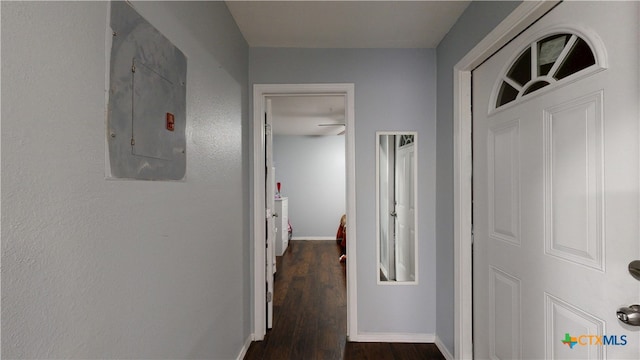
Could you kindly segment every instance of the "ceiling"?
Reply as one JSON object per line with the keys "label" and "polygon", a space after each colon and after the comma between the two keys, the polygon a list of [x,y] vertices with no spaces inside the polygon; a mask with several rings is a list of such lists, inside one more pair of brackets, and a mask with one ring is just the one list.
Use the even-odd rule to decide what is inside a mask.
{"label": "ceiling", "polygon": [[[471,1],[282,1],[226,1],[227,6],[250,47],[340,48],[435,48],[467,7]],[[321,124],[344,124],[344,97],[326,96],[304,97],[297,96],[288,98],[282,97],[273,98],[272,104],[274,127],[274,134],[287,135],[335,135],[344,132],[344,126],[317,126]]]}
{"label": "ceiling", "polygon": [[334,135],[340,135],[344,133],[345,127],[345,97],[341,95],[330,96],[326,95],[318,95],[314,96],[283,96],[269,97],[272,102],[273,134],[278,135],[311,135],[315,136]]}
{"label": "ceiling", "polygon": [[435,48],[471,1],[274,1],[262,1],[227,1],[226,4],[250,47],[340,48]]}

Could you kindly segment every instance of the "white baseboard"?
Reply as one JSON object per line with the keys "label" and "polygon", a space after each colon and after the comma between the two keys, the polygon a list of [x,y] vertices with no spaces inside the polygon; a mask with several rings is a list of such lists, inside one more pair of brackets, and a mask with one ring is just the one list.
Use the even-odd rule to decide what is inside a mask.
{"label": "white baseboard", "polygon": [[246,340],[236,360],[242,360],[246,354],[252,342],[253,336],[254,338],[253,334],[250,334],[248,338]]}
{"label": "white baseboard", "polygon": [[436,335],[435,339],[435,343],[441,353],[442,353],[446,360],[454,360],[453,356],[438,336]]}
{"label": "white baseboard", "polygon": [[337,239],[334,237],[328,236],[302,236],[300,237],[292,237],[292,240],[297,240],[316,241],[324,241],[331,240],[335,241]]}
{"label": "white baseboard", "polygon": [[437,337],[433,334],[407,333],[359,333],[356,338],[350,336],[349,341],[358,342],[380,342],[403,343],[434,343]]}

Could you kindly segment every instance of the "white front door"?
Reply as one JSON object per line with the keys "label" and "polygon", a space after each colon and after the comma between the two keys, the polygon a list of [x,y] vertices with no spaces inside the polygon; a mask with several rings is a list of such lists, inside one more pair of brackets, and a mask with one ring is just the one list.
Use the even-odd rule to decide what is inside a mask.
{"label": "white front door", "polygon": [[[640,10],[638,2],[563,2],[476,69],[473,73],[473,223],[474,230],[473,283],[474,358],[511,359],[525,358],[546,359],[640,359],[640,327],[623,324],[616,316],[617,308],[640,303],[640,282],[629,274],[627,265],[640,257],[639,206],[639,39]],[[590,60],[578,38],[584,38],[604,70],[588,65]],[[571,75],[571,66],[583,69]],[[572,51],[579,51],[578,56],[569,60]],[[522,57],[520,66],[510,67]]]}
{"label": "white front door", "polygon": [[396,203],[395,212],[397,213],[396,222],[396,281],[411,281],[415,280],[415,233],[415,228],[414,163],[415,150],[414,135],[395,135],[396,149],[395,171]]}

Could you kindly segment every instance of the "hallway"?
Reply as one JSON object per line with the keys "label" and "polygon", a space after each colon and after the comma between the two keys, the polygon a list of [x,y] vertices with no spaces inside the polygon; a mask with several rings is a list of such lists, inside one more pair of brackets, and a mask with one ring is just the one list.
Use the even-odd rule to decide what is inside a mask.
{"label": "hallway", "polygon": [[275,288],[273,329],[269,331],[263,341],[252,343],[244,359],[444,359],[434,344],[366,343],[346,343],[346,296],[345,263],[338,263],[339,249],[334,241],[292,241],[288,249],[282,257],[277,257],[277,273],[275,279]]}

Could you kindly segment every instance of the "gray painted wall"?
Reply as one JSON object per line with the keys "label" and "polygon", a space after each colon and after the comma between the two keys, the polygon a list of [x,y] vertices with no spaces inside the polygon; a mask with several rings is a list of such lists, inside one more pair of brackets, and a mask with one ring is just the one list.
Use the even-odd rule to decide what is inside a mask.
{"label": "gray painted wall", "polygon": [[187,173],[185,182],[119,181],[105,180],[105,94],[108,51],[106,47],[108,2],[2,2],[2,226],[2,358],[236,358],[250,333],[249,260],[248,155],[245,150],[248,143],[248,47],[223,2],[134,2],[140,13],[186,54],[188,59],[187,84]]}
{"label": "gray painted wall", "polygon": [[[2,3],[3,89],[2,170],[2,293],[2,355],[7,358],[68,357],[119,357],[234,358],[250,331],[250,287],[249,204],[246,191],[250,186],[248,145],[247,46],[223,2],[134,3],[141,13],[188,55],[187,182],[104,181],[104,134],[107,3],[94,2],[54,3]],[[436,198],[435,152],[435,50],[250,49],[251,83],[352,82],[356,84],[356,134],[360,332],[436,332],[448,349],[453,349],[453,223],[452,66],[515,7],[519,2],[473,2],[437,49],[438,72],[437,189]],[[417,130],[420,135],[420,286],[382,287],[375,285],[375,229],[374,130]]]}
{"label": "gray painted wall", "polygon": [[[436,164],[436,54],[434,49],[295,49],[251,48],[249,54],[250,84],[285,83],[355,83],[355,132],[357,235],[358,329],[360,333],[402,333],[435,334],[436,326],[435,194],[436,176],[434,171]],[[414,130],[418,132],[419,224],[418,232],[419,264],[419,284],[411,286],[377,286],[375,202],[375,130]]]}
{"label": "gray painted wall", "polygon": [[453,187],[453,67],[463,57],[497,25],[521,3],[518,1],[473,1],[437,47],[437,92],[438,96],[437,151],[437,249],[437,333],[443,343],[453,355],[454,343],[454,324],[453,320],[454,296],[454,265],[453,242],[454,238]]}
{"label": "gray painted wall", "polygon": [[274,137],[273,152],[276,170],[275,172],[276,182],[281,182],[281,196],[288,197],[289,205],[289,219],[292,225],[294,238],[335,237],[340,218],[346,211],[345,143],[345,136],[291,136],[282,135]]}

